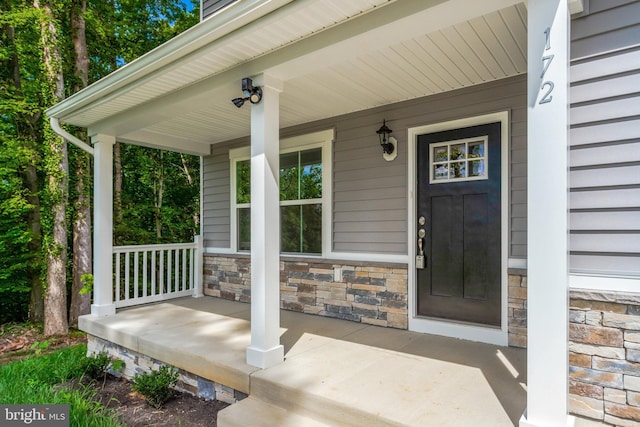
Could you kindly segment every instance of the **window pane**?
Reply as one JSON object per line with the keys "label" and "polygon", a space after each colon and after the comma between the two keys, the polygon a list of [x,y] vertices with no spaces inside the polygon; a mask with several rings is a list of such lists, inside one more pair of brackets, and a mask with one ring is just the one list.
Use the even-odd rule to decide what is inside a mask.
{"label": "window pane", "polygon": [[281,252],[296,253],[322,253],[322,211],[321,204],[313,204],[311,205],[287,206],[281,206]]}
{"label": "window pane", "polygon": [[314,204],[310,205],[302,205],[302,252],[307,253],[322,253],[322,208],[320,204]]}
{"label": "window pane", "polygon": [[236,203],[241,204],[246,203],[250,203],[250,160],[245,160],[236,162]]}
{"label": "window pane", "polygon": [[280,200],[299,200],[299,152],[280,154]]}
{"label": "window pane", "polygon": [[301,175],[301,182],[300,199],[313,199],[322,197],[322,151],[319,147],[318,149],[307,150],[300,153]]}
{"label": "window pane", "polygon": [[238,250],[243,251],[247,251],[251,249],[251,221],[250,208],[238,208]]}
{"label": "window pane", "polygon": [[283,206],[280,208],[281,220],[281,252],[291,252],[296,253],[301,252],[301,206]]}

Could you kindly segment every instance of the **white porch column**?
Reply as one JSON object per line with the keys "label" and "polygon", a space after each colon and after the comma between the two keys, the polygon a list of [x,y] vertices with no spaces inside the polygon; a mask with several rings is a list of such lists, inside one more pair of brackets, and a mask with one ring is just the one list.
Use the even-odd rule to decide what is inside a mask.
{"label": "white porch column", "polygon": [[520,427],[551,427],[573,425],[573,418],[568,415],[568,140],[569,28],[568,0],[529,0],[528,5],[528,337],[527,410],[520,422]]}
{"label": "white porch column", "polygon": [[94,277],[93,302],[90,313],[94,316],[102,316],[115,314],[115,305],[113,301],[113,268],[112,264],[113,256],[113,149],[115,142],[115,136],[99,134],[92,137],[94,145],[94,211],[93,272]]}
{"label": "white porch column", "polygon": [[279,94],[282,90],[281,82],[264,75],[253,78],[254,86],[262,86],[263,98],[259,104],[251,104],[251,344],[247,349],[247,364],[262,368],[267,368],[281,363],[284,359],[284,349],[280,342],[280,311],[279,284],[280,270],[279,266],[280,238],[279,189]]}

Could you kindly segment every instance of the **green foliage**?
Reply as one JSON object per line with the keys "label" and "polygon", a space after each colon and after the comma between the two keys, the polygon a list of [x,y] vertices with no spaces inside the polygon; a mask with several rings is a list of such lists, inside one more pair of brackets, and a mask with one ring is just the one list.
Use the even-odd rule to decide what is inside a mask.
{"label": "green foliage", "polygon": [[33,343],[30,347],[31,350],[35,350],[34,354],[38,355],[49,348],[49,347],[55,340],[55,338],[51,338],[41,342],[37,341]]}
{"label": "green foliage", "polygon": [[91,273],[86,273],[81,276],[81,282],[83,286],[79,293],[82,295],[89,294],[91,294],[93,290],[94,282],[94,277]]}
{"label": "green foliage", "polygon": [[[60,56],[53,58],[52,71],[61,71],[64,76],[63,96],[69,96],[80,87],[75,71],[75,53],[71,40],[71,12],[74,8],[70,0],[47,2],[53,11],[50,18],[32,3],[19,0],[4,0],[0,9],[0,186],[0,323],[27,320],[31,286],[41,278],[43,245],[51,256],[60,256],[68,245],[63,242],[53,243],[52,232],[54,221],[52,208],[75,194],[69,191],[69,185],[73,188],[76,177],[65,172],[60,163],[64,157],[60,138],[51,131],[45,112],[62,94],[55,91],[55,81],[44,65],[43,46],[44,42],[58,48]],[[199,2],[192,0],[193,9],[188,12],[182,3],[171,0],[122,0],[116,1],[88,0],[85,15],[90,83],[103,77],[199,22]],[[136,244],[191,240],[197,229],[195,215],[199,211],[197,203],[198,184],[185,184],[179,172],[182,162],[178,154],[164,155],[167,169],[165,202],[159,213],[163,231],[160,238],[155,236],[153,198],[145,199],[154,181],[137,182],[126,179],[128,215],[124,222],[116,225],[118,240]],[[78,164],[86,165],[87,156],[69,147],[69,168],[75,171]],[[42,36],[40,25],[50,21],[57,26],[57,41]],[[134,155],[146,171],[158,165],[153,156]],[[186,162],[198,182],[198,161],[190,156]],[[77,206],[70,205],[65,211],[67,218],[71,218]],[[82,136],[83,129],[73,129],[72,133]],[[85,290],[91,287],[90,281],[85,279]],[[90,189],[91,183],[88,179],[84,189]],[[73,233],[67,232],[69,243]]]}
{"label": "green foliage", "polygon": [[95,379],[104,378],[110,365],[112,361],[110,357],[107,352],[101,352],[92,356],[87,356],[84,361],[85,363],[85,375],[91,379]]}
{"label": "green foliage", "polygon": [[199,157],[129,145],[123,145],[121,150],[123,181],[122,196],[123,222],[115,224],[115,237],[117,245],[134,245],[160,243],[188,242],[193,240],[193,236],[198,234],[198,226],[195,221],[199,214]]}
{"label": "green foliage", "polygon": [[158,370],[147,373],[145,372],[136,376],[132,388],[144,396],[149,404],[155,408],[159,408],[172,397],[174,393],[173,388],[177,383],[179,375],[178,371],[167,365],[163,365]]}
{"label": "green foliage", "polygon": [[106,426],[120,426],[117,420],[102,406],[92,400],[93,394],[89,389],[81,390],[74,390],[56,385],[82,376],[84,372],[86,344],[60,350],[45,356],[34,357],[20,361],[0,366],[0,404],[70,404],[70,425],[91,427]]}

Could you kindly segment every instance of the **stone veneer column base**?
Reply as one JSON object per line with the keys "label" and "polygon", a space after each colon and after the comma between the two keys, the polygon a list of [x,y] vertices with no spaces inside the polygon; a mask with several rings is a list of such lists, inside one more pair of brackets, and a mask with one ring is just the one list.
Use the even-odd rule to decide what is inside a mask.
{"label": "stone veneer column base", "polygon": [[[122,360],[125,364],[123,372],[111,372],[114,374],[131,380],[137,375],[143,372],[148,372],[159,369],[164,363],[150,357],[92,335],[88,335],[87,338],[88,355],[106,352],[112,359]],[[178,369],[180,375],[177,383],[176,390],[187,393],[208,400],[217,400],[232,404],[247,397],[247,395],[217,382],[211,381],[180,369]]]}
{"label": "stone veneer column base", "polygon": [[508,340],[509,346],[527,348],[527,269],[509,269],[508,274]]}
{"label": "stone veneer column base", "polygon": [[569,385],[570,411],[578,415],[599,420],[618,426],[640,426],[640,294],[633,294],[572,290],[570,294],[569,353],[569,368],[570,372]]}

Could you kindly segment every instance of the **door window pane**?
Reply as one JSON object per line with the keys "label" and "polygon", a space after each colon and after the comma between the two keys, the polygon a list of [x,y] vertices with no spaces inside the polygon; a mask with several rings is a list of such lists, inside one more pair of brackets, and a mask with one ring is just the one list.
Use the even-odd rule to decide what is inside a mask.
{"label": "door window pane", "polygon": [[429,152],[430,172],[430,183],[437,183],[452,182],[484,179],[488,179],[488,160],[486,156],[487,148],[487,136],[436,143],[432,144]]}

